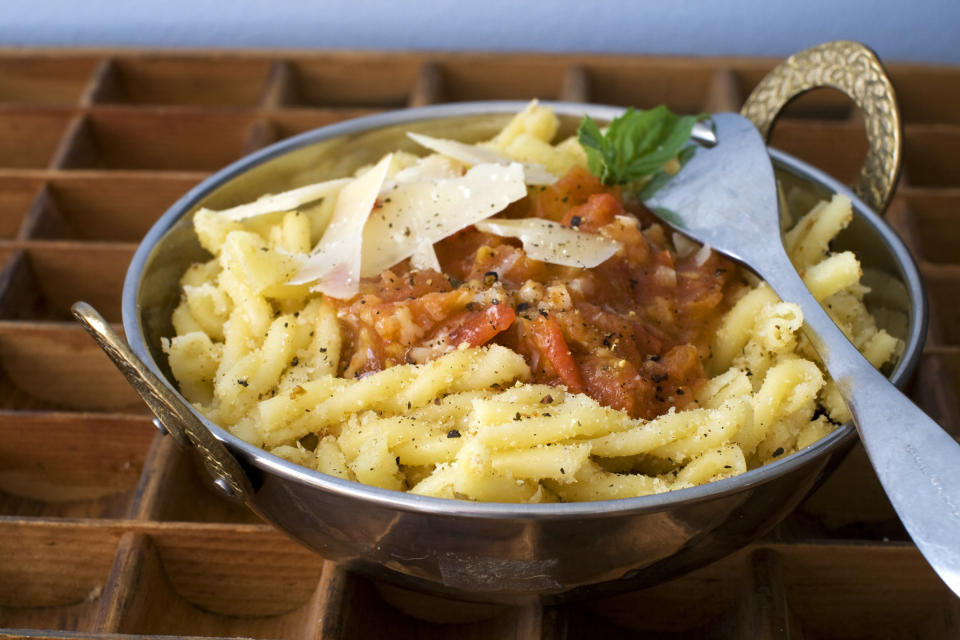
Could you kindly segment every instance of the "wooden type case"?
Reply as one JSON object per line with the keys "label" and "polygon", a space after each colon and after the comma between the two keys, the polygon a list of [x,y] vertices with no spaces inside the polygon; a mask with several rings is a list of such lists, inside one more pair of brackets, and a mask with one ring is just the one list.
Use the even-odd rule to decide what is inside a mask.
{"label": "wooden type case", "polygon": [[[0,638],[119,638],[135,636],[293,638],[496,638],[580,640],[590,638],[954,638],[960,636],[960,603],[928,568],[901,528],[858,446],[833,476],[771,535],[730,557],[661,586],[600,600],[553,607],[500,608],[435,600],[396,590],[341,570],[212,492],[173,442],[157,433],[140,401],[94,343],[70,317],[69,306],[80,298],[93,303],[118,330],[123,274],[141,236],[170,204],[211,172],[266,144],[335,121],[394,108],[460,100],[541,98],[641,106],[665,103],[678,111],[737,111],[754,85],[776,64],[775,60],[561,55],[328,52],[197,52],[0,50],[0,631]],[[911,394],[924,409],[956,435],[960,432],[957,398],[960,387],[960,162],[960,68],[889,64],[905,123],[904,173],[887,217],[913,251],[929,289],[931,329]],[[819,89],[792,104],[775,129],[771,143],[848,182],[855,177],[866,148],[860,114],[841,94]]]}

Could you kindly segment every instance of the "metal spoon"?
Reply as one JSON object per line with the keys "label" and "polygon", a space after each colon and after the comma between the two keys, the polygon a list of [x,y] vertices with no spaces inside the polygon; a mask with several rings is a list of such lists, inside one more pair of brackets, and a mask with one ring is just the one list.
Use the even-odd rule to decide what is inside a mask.
{"label": "metal spoon", "polygon": [[784,300],[795,302],[802,308],[807,335],[849,407],[868,456],[894,508],[922,554],[951,590],[960,596],[960,445],[863,358],[812,296],[791,263],[780,239],[777,192],[773,170],[763,138],[751,121],[733,113],[712,116],[718,143],[711,148],[698,147],[694,156],[675,177],[645,203],[674,228],[753,268]]}

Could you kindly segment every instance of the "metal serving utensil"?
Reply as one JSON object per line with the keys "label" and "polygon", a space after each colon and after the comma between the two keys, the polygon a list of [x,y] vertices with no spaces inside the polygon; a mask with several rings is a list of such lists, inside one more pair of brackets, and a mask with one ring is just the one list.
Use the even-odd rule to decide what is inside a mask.
{"label": "metal serving utensil", "polygon": [[873,467],[902,522],[927,561],[954,592],[960,595],[960,445],[871,365],[846,338],[805,286],[789,259],[780,238],[777,189],[773,169],[763,137],[751,121],[737,114],[718,114],[712,117],[718,143],[710,148],[698,147],[693,157],[675,177],[645,203],[674,228],[751,267],[785,300],[797,303],[802,309],[807,335],[847,403]]}

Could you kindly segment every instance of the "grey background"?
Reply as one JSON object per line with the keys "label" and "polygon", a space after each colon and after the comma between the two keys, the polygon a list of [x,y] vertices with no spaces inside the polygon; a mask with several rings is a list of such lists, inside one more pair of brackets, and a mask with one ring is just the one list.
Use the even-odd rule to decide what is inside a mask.
{"label": "grey background", "polygon": [[656,0],[330,0],[323,2],[287,0],[0,0],[0,46],[171,47],[382,49],[605,52],[680,55],[756,55],[783,56],[830,39],[857,39],[874,48],[884,60],[960,63],[960,0],[793,0]]}

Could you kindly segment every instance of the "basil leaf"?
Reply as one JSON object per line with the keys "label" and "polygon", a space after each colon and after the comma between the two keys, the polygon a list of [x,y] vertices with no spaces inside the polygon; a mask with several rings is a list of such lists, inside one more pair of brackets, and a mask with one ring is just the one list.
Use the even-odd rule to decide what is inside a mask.
{"label": "basil leaf", "polygon": [[651,182],[661,183],[670,177],[660,177],[664,163],[677,156],[688,145],[693,126],[702,116],[677,116],[661,105],[650,110],[638,110],[631,108],[611,122],[605,134],[599,128],[593,120],[585,115],[578,130],[578,138],[586,153],[590,171],[606,184],[623,184],[640,181],[652,175],[656,176]]}

